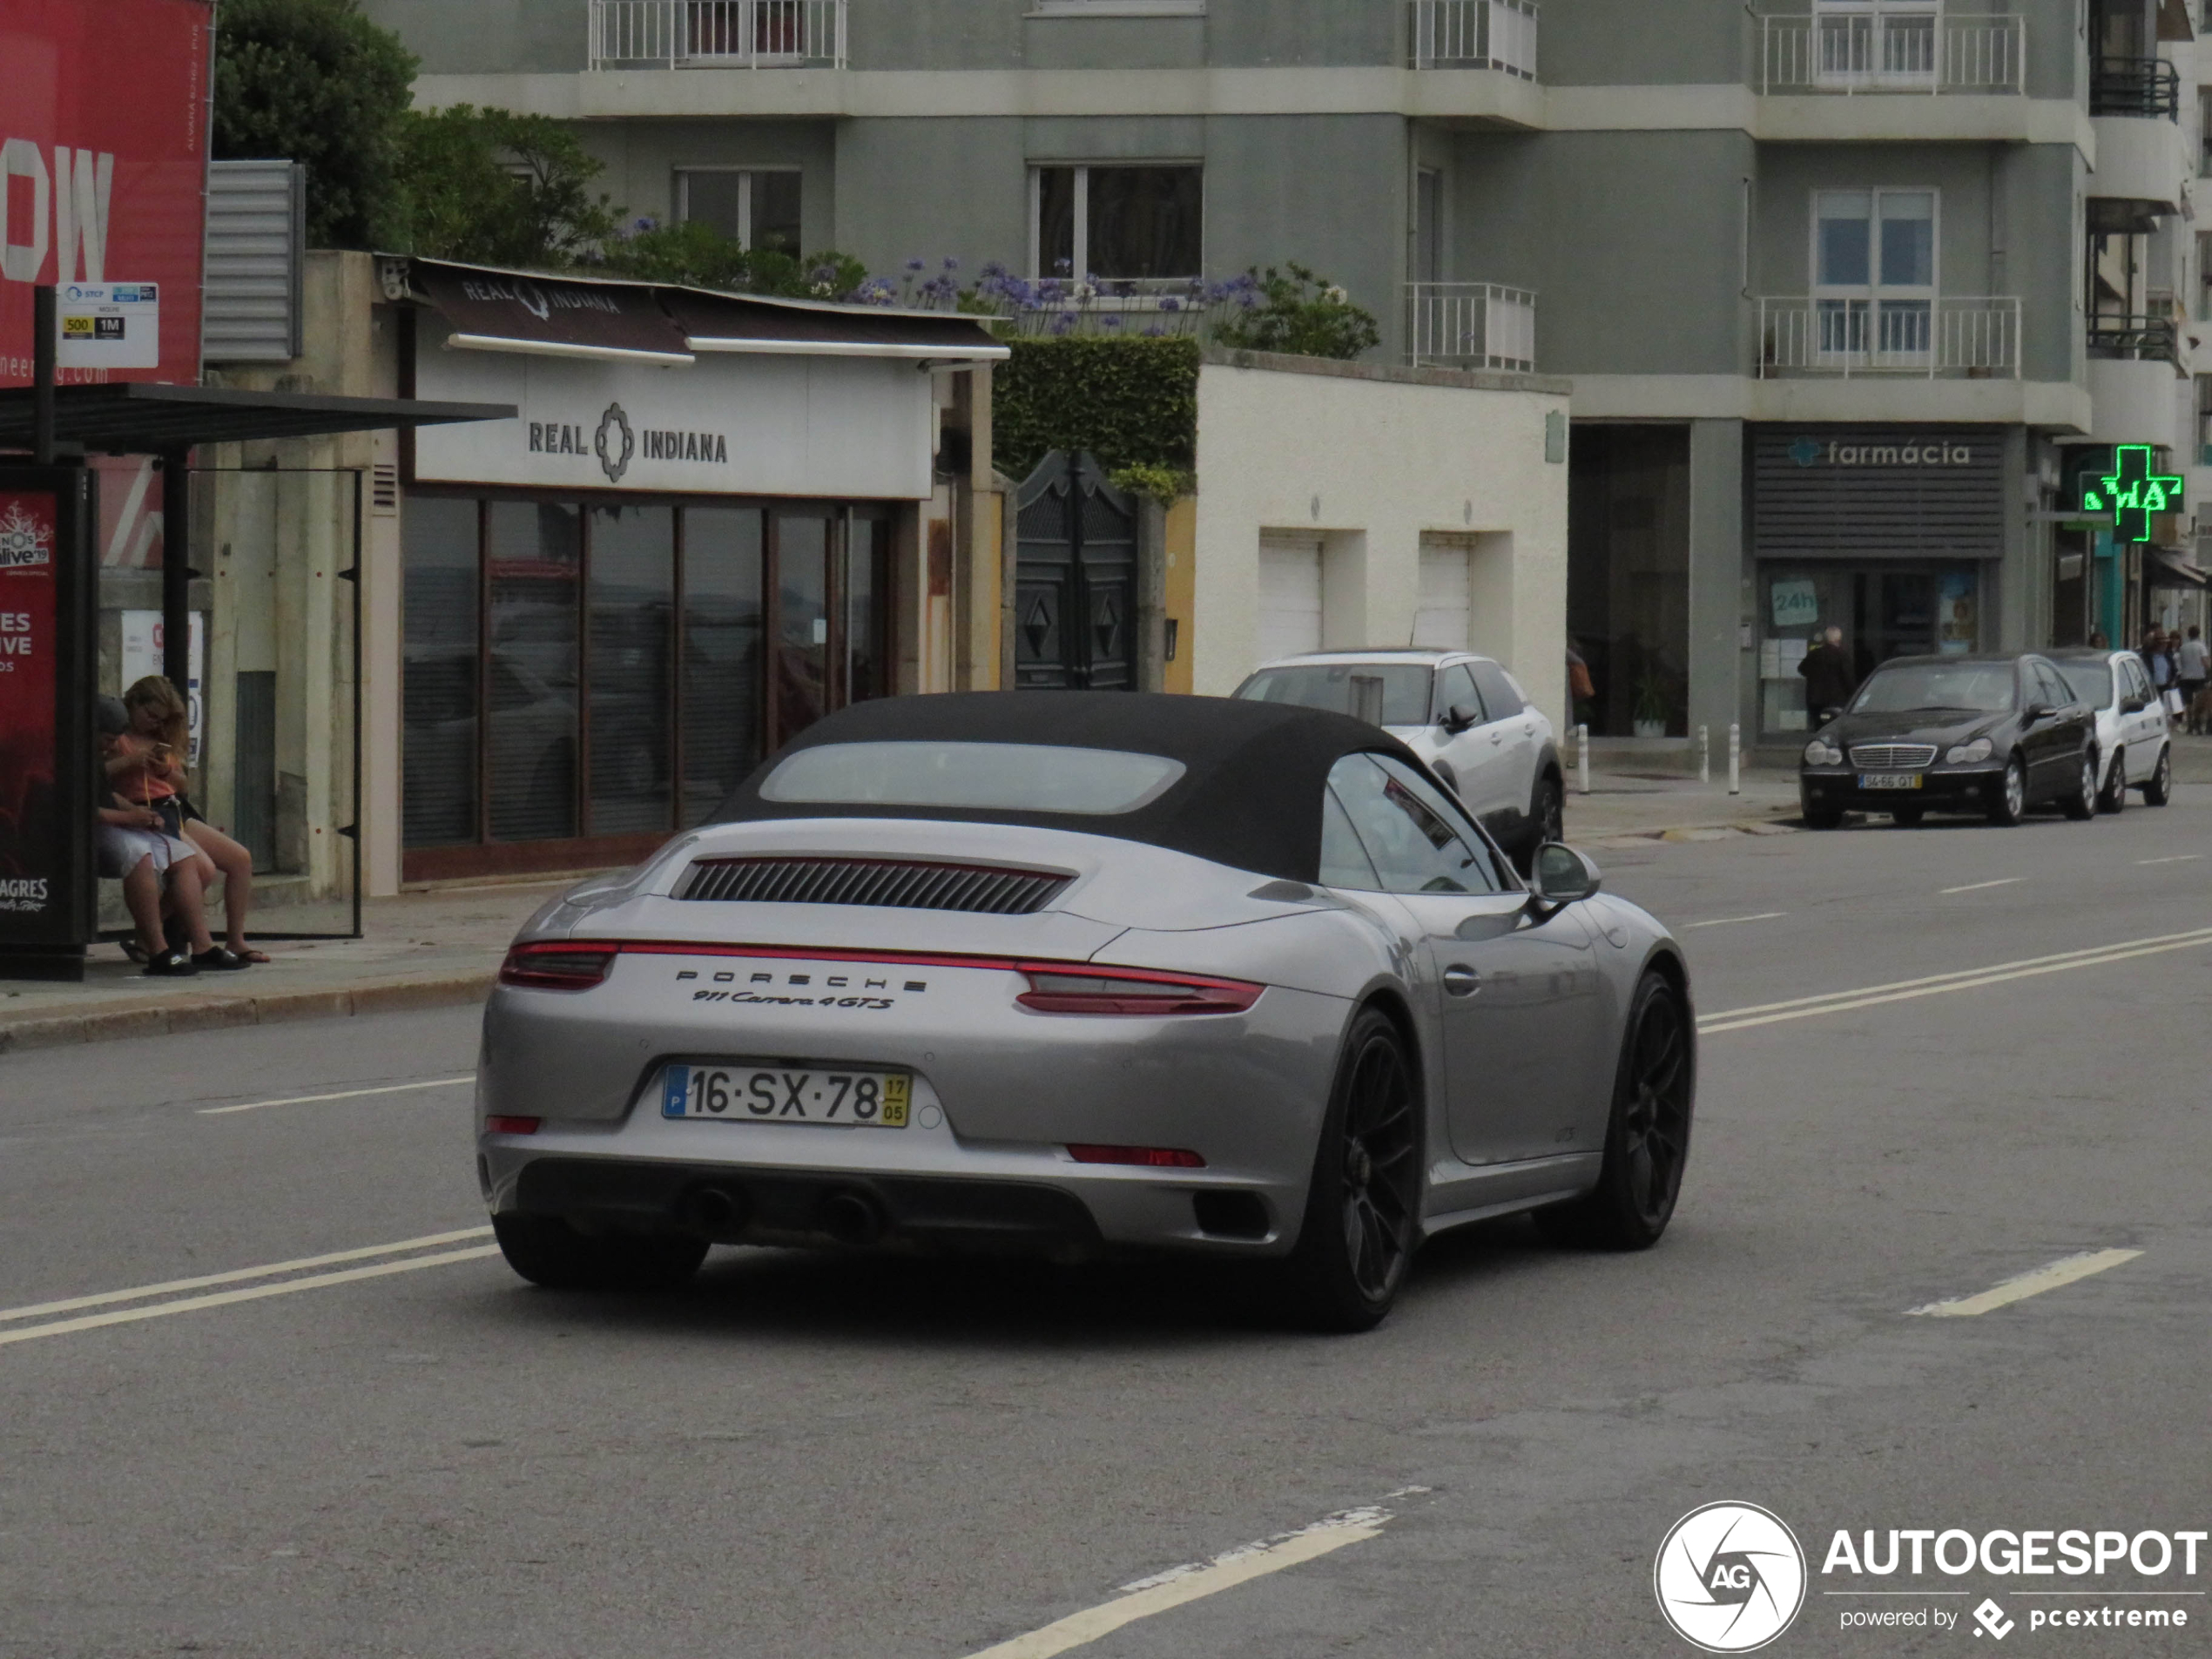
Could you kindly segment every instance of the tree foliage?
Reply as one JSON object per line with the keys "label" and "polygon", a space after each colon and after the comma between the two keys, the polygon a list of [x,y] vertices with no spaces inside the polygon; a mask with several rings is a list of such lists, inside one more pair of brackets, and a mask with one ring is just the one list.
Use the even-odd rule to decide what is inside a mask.
{"label": "tree foliage", "polygon": [[354,0],[226,0],[220,13],[214,71],[213,154],[219,158],[285,158],[305,163],[309,170],[307,233],[314,246],[364,247],[388,244],[404,226],[405,211],[396,168],[398,125],[408,108],[417,62],[396,37],[361,16]]}
{"label": "tree foliage", "polygon": [[399,124],[398,148],[404,226],[397,249],[428,257],[504,266],[564,266],[594,253],[615,228],[619,213],[604,194],[594,195],[590,187],[604,169],[569,130],[549,118],[460,105],[431,113],[407,112]]}
{"label": "tree foliage", "polygon": [[1000,470],[1023,478],[1052,450],[1089,450],[1111,472],[1143,466],[1186,474],[1195,464],[1197,383],[1201,348],[1196,340],[1072,336],[1015,341],[1011,358],[994,374],[993,447]]}
{"label": "tree foliage", "polygon": [[713,226],[695,220],[663,225],[648,219],[638,220],[630,232],[608,240],[591,265],[610,273],[650,281],[789,298],[849,301],[867,280],[866,266],[851,256],[833,251],[797,258],[776,249],[749,251]]}

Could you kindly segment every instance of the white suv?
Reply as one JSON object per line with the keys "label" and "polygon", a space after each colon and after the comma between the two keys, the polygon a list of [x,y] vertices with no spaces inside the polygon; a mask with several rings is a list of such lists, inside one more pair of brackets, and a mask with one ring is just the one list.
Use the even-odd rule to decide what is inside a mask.
{"label": "white suv", "polygon": [[2098,805],[2103,812],[2118,813],[2125,807],[2127,789],[2140,788],[2148,806],[2166,806],[2171,792],[2171,737],[2168,716],[2141,658],[2134,651],[2099,649],[2046,652],[2079,698],[2095,715],[2095,749],[2100,759]]}
{"label": "white suv", "polygon": [[1562,835],[1563,778],[1551,725],[1500,663],[1469,653],[1433,650],[1379,650],[1314,653],[1284,659],[1259,667],[1234,693],[1241,698],[1321,708],[1352,715],[1384,727],[1413,750],[1458,796],[1524,870],[1537,847]]}

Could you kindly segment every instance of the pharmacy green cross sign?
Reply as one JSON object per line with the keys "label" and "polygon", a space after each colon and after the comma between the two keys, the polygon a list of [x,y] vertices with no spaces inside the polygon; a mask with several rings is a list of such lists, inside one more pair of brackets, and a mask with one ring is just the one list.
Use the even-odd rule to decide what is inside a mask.
{"label": "pharmacy green cross sign", "polygon": [[2151,516],[2181,509],[2185,482],[2180,475],[2153,474],[2153,449],[2148,445],[2115,446],[2112,473],[2084,480],[2081,506],[2083,513],[2112,517],[2116,540],[2145,543],[2151,539]]}

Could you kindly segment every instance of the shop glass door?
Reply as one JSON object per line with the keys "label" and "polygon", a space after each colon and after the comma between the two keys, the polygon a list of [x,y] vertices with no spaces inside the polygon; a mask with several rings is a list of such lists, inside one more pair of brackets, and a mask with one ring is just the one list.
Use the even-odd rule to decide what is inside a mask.
{"label": "shop glass door", "polygon": [[1764,733],[1785,736],[1810,730],[1804,682],[1799,669],[1806,652],[1831,625],[1840,628],[1859,681],[1898,655],[1969,654],[1979,649],[1979,579],[1972,566],[1888,568],[1841,563],[1830,565],[1764,566],[1761,577],[1760,726]]}
{"label": "shop glass door", "polygon": [[833,522],[826,515],[776,514],[773,522],[774,648],[770,689],[773,749],[779,750],[828,711],[830,693],[831,550]]}

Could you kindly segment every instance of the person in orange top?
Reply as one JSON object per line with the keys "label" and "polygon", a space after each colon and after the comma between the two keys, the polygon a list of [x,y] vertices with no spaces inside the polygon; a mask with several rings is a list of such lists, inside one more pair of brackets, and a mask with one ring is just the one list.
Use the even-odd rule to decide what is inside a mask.
{"label": "person in orange top", "polygon": [[271,959],[246,942],[245,926],[252,899],[253,857],[245,847],[206,819],[185,794],[189,745],[188,711],[184,698],[170,681],[158,675],[142,678],[125,692],[123,701],[132,718],[132,730],[117,760],[110,762],[110,774],[117,792],[128,801],[143,804],[162,816],[167,827],[206,855],[223,876],[227,952],[242,964],[266,963]]}

